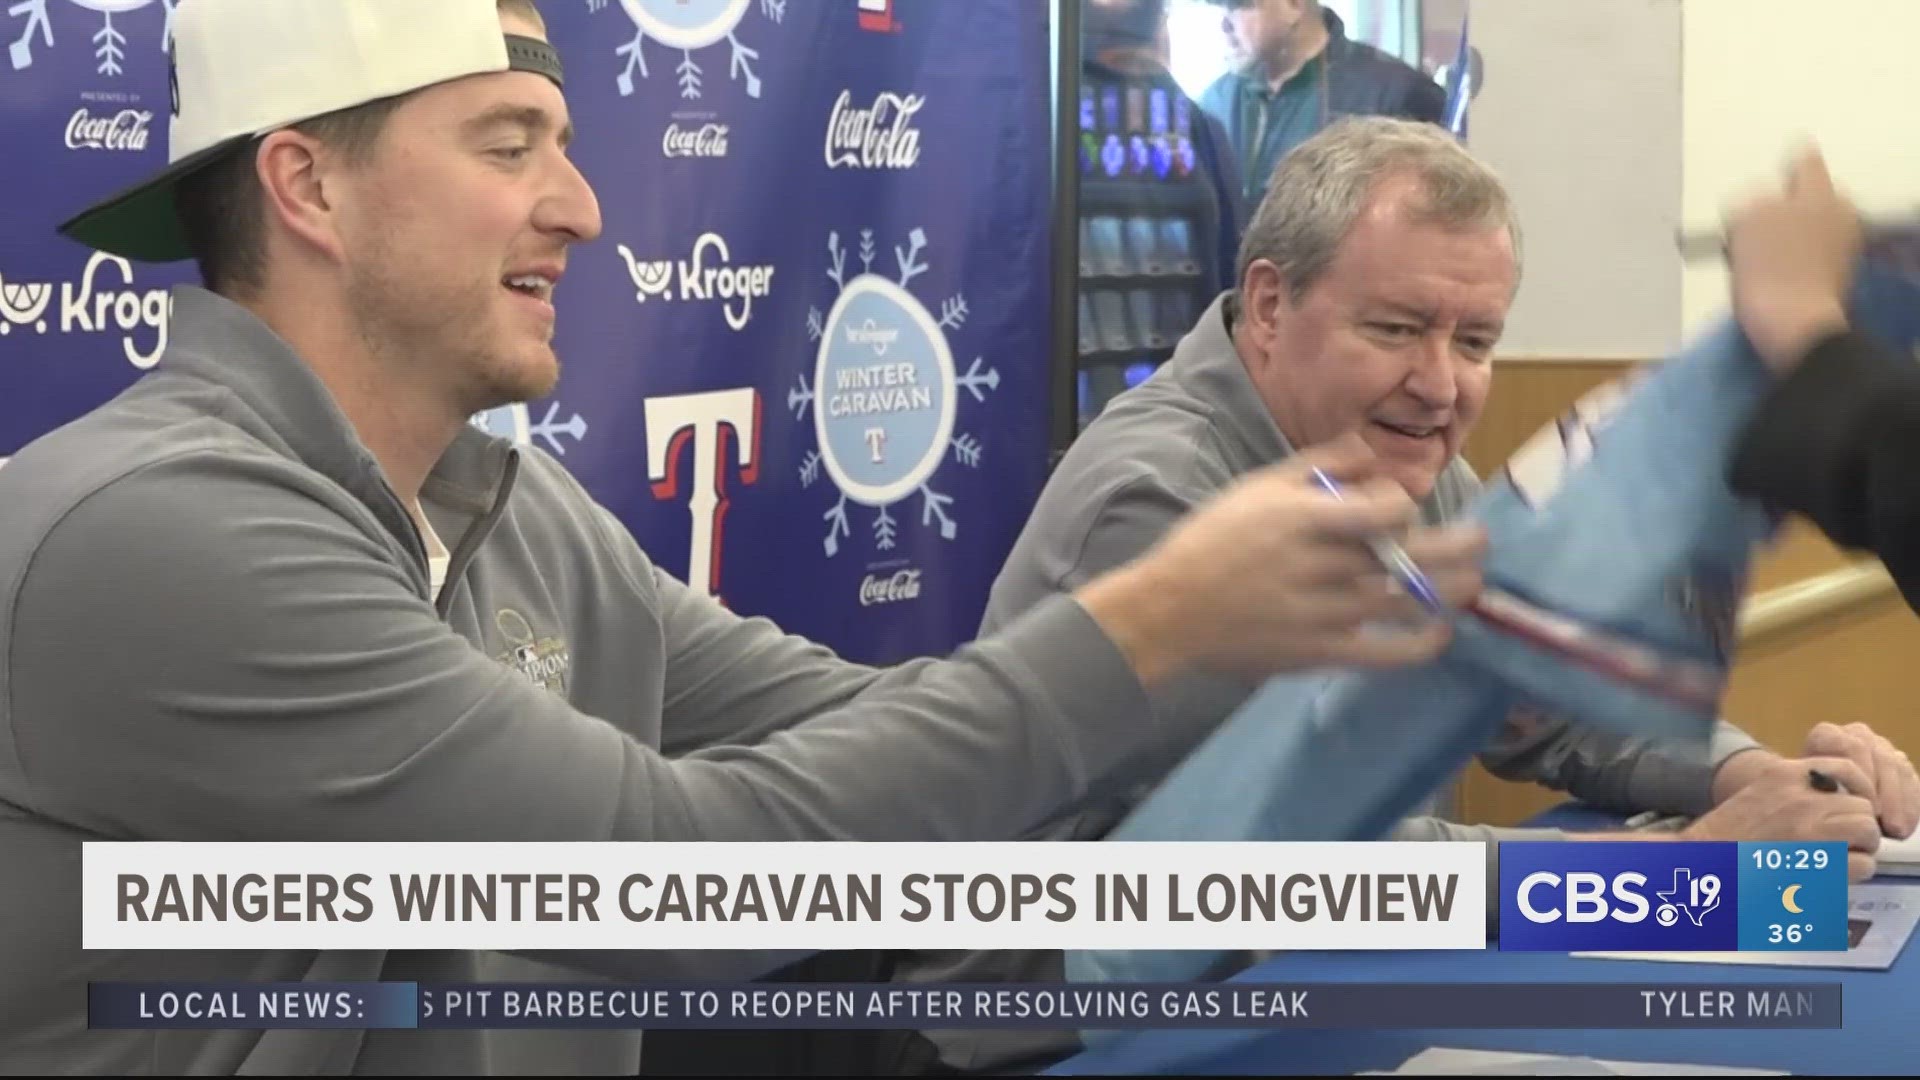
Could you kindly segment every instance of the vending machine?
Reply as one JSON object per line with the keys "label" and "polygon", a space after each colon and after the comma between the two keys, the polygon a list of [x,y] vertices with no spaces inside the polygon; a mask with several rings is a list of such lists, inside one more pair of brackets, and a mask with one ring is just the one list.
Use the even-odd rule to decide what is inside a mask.
{"label": "vending machine", "polygon": [[1060,65],[1066,83],[1059,97],[1073,108],[1061,125],[1073,135],[1073,154],[1060,173],[1074,187],[1070,268],[1073,382],[1062,408],[1072,409],[1061,435],[1068,441],[1117,394],[1140,383],[1171,355],[1174,345],[1229,280],[1244,213],[1232,186],[1231,152],[1220,124],[1203,111],[1165,63],[1165,4],[1079,1],[1071,57]]}

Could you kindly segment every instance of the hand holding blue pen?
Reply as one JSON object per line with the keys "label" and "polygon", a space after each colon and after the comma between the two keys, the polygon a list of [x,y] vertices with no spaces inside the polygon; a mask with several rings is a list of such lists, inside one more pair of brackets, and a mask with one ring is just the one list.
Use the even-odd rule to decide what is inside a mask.
{"label": "hand holding blue pen", "polygon": [[[1401,546],[1389,537],[1377,536],[1367,540],[1369,547],[1385,568],[1417,599],[1431,612],[1439,616],[1446,616],[1448,611],[1433,583]],[[1336,499],[1345,499],[1339,486],[1323,469],[1316,467],[1312,469],[1312,477],[1320,487]]]}

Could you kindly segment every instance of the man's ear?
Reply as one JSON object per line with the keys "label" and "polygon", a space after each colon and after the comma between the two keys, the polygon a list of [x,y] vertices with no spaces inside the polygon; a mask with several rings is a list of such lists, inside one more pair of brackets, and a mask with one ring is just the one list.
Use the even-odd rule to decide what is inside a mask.
{"label": "man's ear", "polygon": [[281,129],[264,137],[255,157],[256,174],[262,190],[264,215],[273,226],[338,260],[344,256],[336,207],[328,197],[327,176],[335,164],[320,141],[295,129]]}
{"label": "man's ear", "polygon": [[1283,309],[1291,309],[1292,301],[1285,278],[1276,264],[1264,259],[1256,259],[1249,265],[1242,283],[1240,300],[1241,316],[1251,330],[1263,335],[1272,333],[1283,314]]}

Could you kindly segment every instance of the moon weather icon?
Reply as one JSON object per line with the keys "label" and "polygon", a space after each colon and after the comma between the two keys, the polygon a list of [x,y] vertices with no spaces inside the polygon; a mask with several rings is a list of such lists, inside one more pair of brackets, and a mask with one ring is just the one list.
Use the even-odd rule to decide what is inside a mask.
{"label": "moon weather icon", "polygon": [[1784,888],[1781,897],[1783,906],[1787,911],[1797,914],[1802,913],[1803,909],[1797,904],[1796,895],[1802,886],[1798,884],[1792,884]]}

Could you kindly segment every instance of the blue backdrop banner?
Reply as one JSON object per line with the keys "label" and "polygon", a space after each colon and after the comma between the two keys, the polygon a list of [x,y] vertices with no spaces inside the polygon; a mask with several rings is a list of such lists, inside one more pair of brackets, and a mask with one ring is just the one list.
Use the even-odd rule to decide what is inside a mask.
{"label": "blue backdrop banner", "polygon": [[[973,636],[987,590],[1044,479],[1048,428],[1048,315],[1050,120],[1048,4],[1009,0],[547,0],[542,7],[567,71],[576,160],[599,194],[606,232],[574,251],[557,299],[563,376],[551,398],[475,417],[475,423],[556,456],[626,524],[658,564],[744,613],[766,615],[853,658],[880,663],[951,648]],[[165,164],[167,40],[176,0],[28,0],[0,6],[0,148],[8,213],[0,221],[0,458],[106,399],[154,364],[165,343],[169,285],[196,279],[191,265],[155,267],[93,253],[52,233],[57,221]]]}

